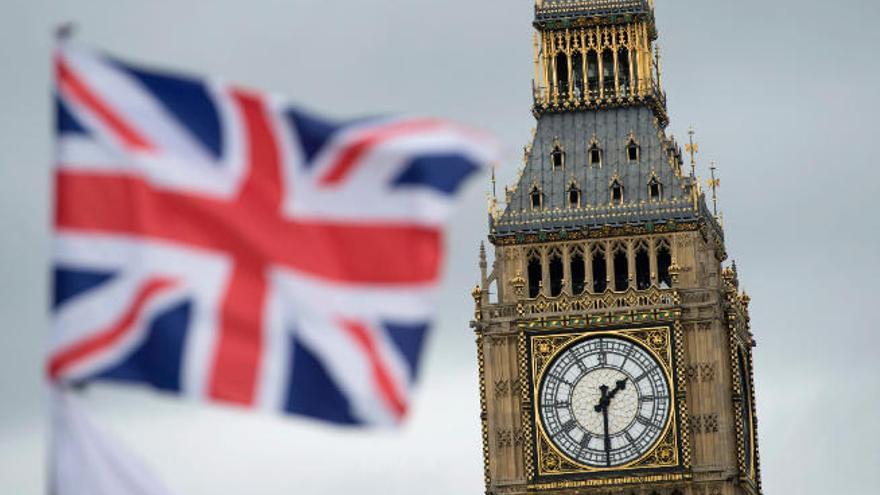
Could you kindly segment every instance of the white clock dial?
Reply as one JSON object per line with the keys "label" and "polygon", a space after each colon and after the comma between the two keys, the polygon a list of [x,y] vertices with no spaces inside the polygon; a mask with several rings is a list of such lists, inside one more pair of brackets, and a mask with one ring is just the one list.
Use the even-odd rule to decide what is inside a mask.
{"label": "white clock dial", "polygon": [[583,340],[562,351],[546,369],[540,385],[539,409],[542,423],[547,436],[562,453],[581,464],[597,468],[622,466],[638,459],[650,451],[663,435],[670,417],[671,400],[669,382],[662,368],[652,354],[634,342],[624,338],[604,336]]}

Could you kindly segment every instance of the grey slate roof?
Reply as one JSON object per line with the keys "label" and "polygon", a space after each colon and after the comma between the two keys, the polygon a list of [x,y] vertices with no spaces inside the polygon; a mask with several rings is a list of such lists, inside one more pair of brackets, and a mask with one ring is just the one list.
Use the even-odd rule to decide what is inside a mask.
{"label": "grey slate roof", "polygon": [[576,18],[615,15],[634,15],[651,13],[653,9],[653,1],[649,0],[543,0],[542,4],[536,7],[536,21],[540,22],[551,20],[576,19]]}
{"label": "grey slate roof", "polygon": [[[527,162],[515,187],[508,195],[506,209],[493,223],[493,233],[500,236],[521,233],[641,223],[706,219],[721,234],[713,216],[709,213],[702,196],[695,207],[692,193],[693,179],[681,171],[681,151],[675,141],[667,137],[651,109],[645,106],[542,114],[538,119],[537,128]],[[594,137],[604,152],[601,166],[589,165],[588,150]],[[612,205],[610,185],[616,178],[624,188],[624,205]],[[557,142],[566,154],[564,168],[554,170],[551,155]],[[654,176],[662,184],[663,196],[661,201],[651,201],[648,185]],[[640,159],[636,162],[629,161],[626,150],[631,134],[640,146]],[[568,191],[573,183],[581,192],[581,208],[573,208],[568,206]],[[530,193],[537,184],[543,195],[543,206],[539,209],[532,209]]]}

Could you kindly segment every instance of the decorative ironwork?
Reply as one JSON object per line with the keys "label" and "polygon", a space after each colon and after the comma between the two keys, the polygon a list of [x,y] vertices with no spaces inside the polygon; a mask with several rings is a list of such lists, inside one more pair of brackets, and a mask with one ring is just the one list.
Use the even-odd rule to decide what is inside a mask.
{"label": "decorative ironwork", "polygon": [[546,315],[575,313],[614,312],[644,308],[663,308],[677,306],[681,301],[677,291],[673,289],[661,289],[657,287],[652,287],[646,290],[631,289],[625,292],[607,292],[603,294],[584,294],[577,296],[562,294],[557,297],[549,297],[541,294],[535,299],[519,301],[516,306],[518,316],[530,318],[539,315]]}
{"label": "decorative ironwork", "polygon": [[537,21],[604,16],[631,14],[629,15],[653,13],[653,0],[544,0],[537,3],[535,9],[535,15]]}

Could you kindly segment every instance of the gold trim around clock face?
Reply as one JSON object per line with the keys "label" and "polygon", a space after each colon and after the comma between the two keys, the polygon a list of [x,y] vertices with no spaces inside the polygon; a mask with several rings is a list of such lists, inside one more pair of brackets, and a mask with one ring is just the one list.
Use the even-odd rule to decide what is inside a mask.
{"label": "gold trim around clock face", "polygon": [[[531,414],[536,428],[533,446],[536,455],[537,473],[540,477],[615,472],[649,469],[666,469],[680,467],[678,424],[678,407],[674,369],[673,334],[671,326],[594,331],[584,330],[561,334],[529,334],[531,357],[529,365],[532,381]],[[545,430],[539,407],[540,387],[549,366],[560,353],[582,341],[602,337],[613,337],[630,341],[646,350],[661,367],[666,377],[670,401],[670,413],[663,432],[653,446],[640,457],[626,464],[612,467],[596,467],[583,464],[561,452],[552,442]]]}

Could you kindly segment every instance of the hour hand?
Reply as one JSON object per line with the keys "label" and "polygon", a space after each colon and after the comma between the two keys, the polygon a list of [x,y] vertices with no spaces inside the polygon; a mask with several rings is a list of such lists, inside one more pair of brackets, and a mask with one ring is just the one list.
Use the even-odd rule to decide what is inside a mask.
{"label": "hour hand", "polygon": [[608,393],[608,398],[609,400],[615,397],[618,392],[625,390],[627,381],[628,380],[624,379],[619,381],[618,382],[617,380],[615,389],[609,394]]}

